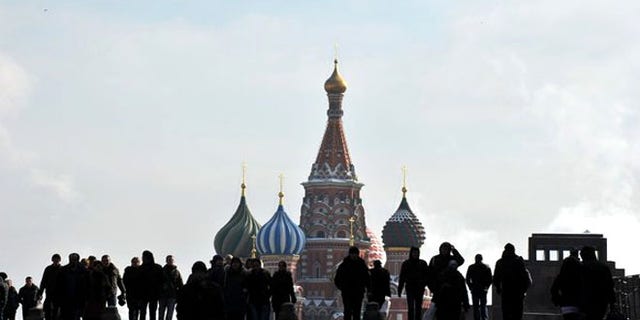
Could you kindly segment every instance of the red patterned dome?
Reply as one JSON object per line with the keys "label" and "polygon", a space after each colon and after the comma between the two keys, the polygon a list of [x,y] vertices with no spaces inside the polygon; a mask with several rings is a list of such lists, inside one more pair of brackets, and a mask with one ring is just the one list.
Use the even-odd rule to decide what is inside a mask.
{"label": "red patterned dome", "polygon": [[368,263],[372,265],[374,260],[380,260],[383,266],[385,265],[387,257],[386,258],[386,253],[384,250],[383,245],[380,239],[371,229],[367,227],[366,230],[367,237],[370,239],[370,246],[368,252]]}

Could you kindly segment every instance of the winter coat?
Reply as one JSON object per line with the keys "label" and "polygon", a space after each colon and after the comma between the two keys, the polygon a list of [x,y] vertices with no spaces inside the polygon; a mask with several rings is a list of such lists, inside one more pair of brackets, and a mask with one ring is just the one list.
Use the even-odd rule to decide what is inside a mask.
{"label": "winter coat", "polygon": [[163,271],[165,279],[162,294],[162,298],[176,298],[177,292],[181,289],[183,285],[183,281],[180,273],[176,266],[166,265],[163,267]]}
{"label": "winter coat", "polygon": [[221,286],[224,287],[225,270],[223,266],[213,266],[212,268],[207,271],[207,277],[208,275],[210,281],[215,282]]}
{"label": "winter coat", "polygon": [[430,275],[428,279],[427,278],[429,289],[435,294],[437,293],[437,289],[441,286],[440,279],[442,279],[442,273],[449,267],[449,262],[453,260],[457,262],[458,268],[464,264],[465,260],[456,249],[452,249],[451,254],[439,254],[432,257],[429,263],[429,267]]}
{"label": "winter coat", "polygon": [[430,269],[426,261],[416,258],[409,258],[402,263],[399,277],[398,294],[400,295],[405,287],[407,292],[416,293],[424,292],[426,286],[428,282],[428,278],[430,275]]}
{"label": "winter coat", "polygon": [[384,300],[384,296],[391,296],[390,285],[390,276],[389,272],[385,269],[381,267],[375,267],[369,270],[370,271],[371,287],[371,291],[370,295],[374,301],[380,300]]}
{"label": "winter coat", "polygon": [[8,296],[8,287],[4,280],[3,281],[1,277],[0,279],[0,310],[4,309],[5,305],[7,304]]}
{"label": "winter coat", "polygon": [[615,298],[614,285],[609,267],[605,264],[596,260],[591,261],[583,261],[581,271],[582,285],[581,310],[588,314],[604,315],[607,306],[615,302]]}
{"label": "winter coat", "polygon": [[271,285],[270,285],[272,297],[272,304],[275,310],[280,307],[283,303],[287,302],[296,303],[296,298],[293,285],[294,286],[291,272],[287,271],[275,271],[271,278]]}
{"label": "winter coat", "polygon": [[125,287],[121,276],[119,270],[113,263],[110,263],[106,266],[101,266],[102,271],[107,278],[111,296],[117,295],[117,291],[119,287],[121,292],[125,292]]}
{"label": "winter coat", "polygon": [[343,295],[349,295],[359,297],[364,295],[365,290],[370,291],[370,278],[367,266],[362,258],[358,257],[355,259],[351,259],[350,257],[346,257],[337,269],[334,281],[337,288],[341,291]]}
{"label": "winter coat", "polygon": [[15,287],[11,286],[8,290],[7,301],[5,308],[5,311],[9,310],[15,313],[19,306],[20,301],[19,299],[19,295]]}
{"label": "winter coat", "polygon": [[37,298],[38,288],[34,283],[30,286],[26,285],[21,288],[18,293],[19,300],[21,305],[24,310],[29,309],[37,306],[38,296]]}
{"label": "winter coat", "polygon": [[467,270],[466,278],[466,282],[468,286],[472,293],[478,293],[487,292],[492,282],[492,275],[491,270],[489,266],[481,262],[477,262],[469,266]]}
{"label": "winter coat", "polygon": [[517,254],[504,252],[501,259],[496,262],[495,270],[493,278],[493,284],[495,287],[498,294],[509,295],[523,297],[531,284],[531,279],[529,273],[526,268],[522,257],[515,255]]}
{"label": "winter coat", "polygon": [[69,307],[76,308],[84,305],[87,286],[87,271],[85,267],[79,263],[75,263],[71,264],[68,264],[62,267],[58,275],[58,278],[56,282],[56,295],[59,299],[60,307]]}
{"label": "winter coat", "polygon": [[232,267],[225,270],[224,288],[223,288],[226,311],[235,313],[244,312],[246,311],[247,298],[246,283],[246,272],[241,268],[235,271]]}
{"label": "winter coat", "polygon": [[248,298],[249,304],[256,305],[262,305],[269,304],[271,293],[270,285],[271,281],[271,277],[268,271],[261,268],[252,268],[247,276],[246,283],[248,294]]}
{"label": "winter coat", "polygon": [[436,317],[439,319],[459,319],[461,310],[464,307],[466,311],[469,307],[468,295],[465,284],[465,280],[461,273],[455,269],[449,268],[442,272],[438,282],[442,284],[438,291],[438,295],[437,300],[431,300],[437,304],[436,313]]}
{"label": "winter coat", "polygon": [[104,312],[107,299],[112,293],[110,280],[102,270],[91,270],[88,272],[87,283],[87,290],[85,312],[85,317],[94,319],[99,317]]}
{"label": "winter coat", "polygon": [[162,290],[165,284],[166,279],[162,268],[159,264],[153,263],[144,263],[140,266],[141,280],[141,298],[145,301],[154,301],[159,299],[162,293]]}
{"label": "winter coat", "polygon": [[178,320],[221,320],[225,319],[225,304],[223,291],[221,286],[214,282],[210,281],[206,273],[192,273],[189,277],[187,282],[177,293],[177,316]]}
{"label": "winter coat", "polygon": [[46,267],[43,274],[40,284],[40,288],[38,294],[41,298],[46,289],[47,300],[48,299],[56,302],[56,295],[55,297],[57,279],[62,267],[61,265],[55,265],[53,264]]}
{"label": "winter coat", "polygon": [[140,267],[127,266],[124,271],[123,280],[124,285],[127,290],[127,300],[130,302],[134,302],[141,301],[143,296],[142,271]]}
{"label": "winter coat", "polygon": [[564,259],[559,273],[556,277],[551,287],[551,298],[554,305],[563,307],[566,306],[571,306],[578,307],[580,304],[582,288],[581,269],[581,264],[577,257],[569,257]]}

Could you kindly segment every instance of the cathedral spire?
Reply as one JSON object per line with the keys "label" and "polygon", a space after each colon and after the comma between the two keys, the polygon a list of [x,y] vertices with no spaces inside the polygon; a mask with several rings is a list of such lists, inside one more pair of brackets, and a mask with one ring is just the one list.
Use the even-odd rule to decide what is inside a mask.
{"label": "cathedral spire", "polygon": [[327,112],[328,119],[326,128],[323,139],[310,175],[309,180],[328,180],[326,179],[357,181],[354,167],[351,161],[344,133],[342,118],[343,113],[342,102],[347,86],[345,81],[338,71],[338,60],[335,58],[333,72],[329,78],[325,81],[324,88],[327,93],[329,102],[329,108]]}

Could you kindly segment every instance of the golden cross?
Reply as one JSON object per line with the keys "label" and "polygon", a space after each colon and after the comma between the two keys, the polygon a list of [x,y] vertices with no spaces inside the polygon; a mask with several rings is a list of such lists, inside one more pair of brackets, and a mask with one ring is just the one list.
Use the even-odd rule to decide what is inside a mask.
{"label": "golden cross", "polygon": [[241,186],[242,192],[242,196],[245,196],[246,182],[246,167],[247,169],[246,163],[247,162],[243,161],[241,166],[242,168],[242,181]]}
{"label": "golden cross", "polygon": [[402,188],[403,196],[406,194],[407,190],[406,186],[407,170],[407,166],[405,165],[402,166],[403,178],[403,184]]}
{"label": "golden cross", "polygon": [[350,246],[354,246],[355,244],[355,240],[353,228],[353,224],[354,224],[356,220],[355,216],[351,216],[349,219],[350,225],[350,237],[349,244]]}
{"label": "golden cross", "polygon": [[279,204],[282,205],[283,203],[283,199],[284,195],[283,190],[283,184],[284,176],[281,172],[278,177],[279,177],[279,187],[280,187],[278,195],[279,197]]}
{"label": "golden cross", "polygon": [[255,234],[251,236],[252,240],[252,247],[251,254],[251,258],[255,259],[257,257],[256,242],[256,236]]}
{"label": "golden cross", "polygon": [[243,161],[241,166],[242,168],[242,182],[244,185],[246,178],[246,173],[247,165],[245,161]]}

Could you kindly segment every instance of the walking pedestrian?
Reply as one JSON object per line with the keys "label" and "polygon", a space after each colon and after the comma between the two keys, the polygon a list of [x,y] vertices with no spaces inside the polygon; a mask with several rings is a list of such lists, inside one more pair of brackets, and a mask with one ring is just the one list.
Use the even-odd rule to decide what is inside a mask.
{"label": "walking pedestrian", "polygon": [[497,294],[501,296],[502,306],[502,314],[504,320],[521,320],[523,316],[523,303],[526,292],[531,284],[531,278],[525,266],[523,258],[515,254],[515,247],[510,243],[506,243],[502,256],[496,263],[493,281]]}
{"label": "walking pedestrian", "polygon": [[370,274],[371,284],[371,291],[369,295],[369,302],[376,302],[378,305],[378,309],[382,308],[387,296],[391,297],[390,282],[390,275],[387,269],[383,268],[380,260],[375,260],[373,263],[373,268],[369,270]]}
{"label": "walking pedestrian", "polygon": [[490,267],[483,263],[483,256],[480,254],[476,254],[475,259],[475,263],[468,267],[466,277],[466,282],[471,292],[473,308],[474,320],[488,320],[487,305],[487,294],[492,282],[492,273]]}
{"label": "walking pedestrian", "polygon": [[295,295],[292,274],[287,269],[287,263],[284,261],[279,261],[278,266],[278,270],[271,276],[271,290],[272,296],[271,298],[273,311],[275,315],[275,319],[277,319],[280,313],[281,307],[284,303],[290,302],[295,304],[297,300]]}
{"label": "walking pedestrian", "polygon": [[401,297],[403,289],[405,289],[408,312],[408,320],[422,320],[422,306],[425,290],[430,274],[429,267],[425,260],[420,259],[420,250],[416,247],[411,247],[409,254],[409,258],[402,263],[399,277],[398,292],[398,297]]}
{"label": "walking pedestrian", "polygon": [[580,254],[583,261],[581,270],[583,298],[581,308],[585,315],[587,320],[599,320],[603,319],[608,307],[615,310],[615,298],[614,285],[610,269],[607,265],[597,259],[595,248],[590,246],[586,246],[581,249]]}
{"label": "walking pedestrian", "polygon": [[60,255],[56,253],[52,255],[51,260],[52,264],[46,267],[43,273],[38,294],[39,298],[37,299],[41,300],[44,292],[46,295],[44,301],[43,308],[45,320],[54,320],[58,319],[60,311],[59,303],[59,299],[56,295],[56,285],[59,273],[62,268]]}
{"label": "walking pedestrian", "polygon": [[[166,264],[163,266],[163,270],[165,279],[163,288],[159,303],[159,320],[171,320],[175,309],[177,293],[183,287],[183,281],[180,273],[175,264],[175,260],[172,255],[168,255],[165,259]],[[166,319],[165,316],[165,311],[166,313]]]}
{"label": "walking pedestrian", "polygon": [[143,298],[142,277],[140,263],[140,259],[134,256],[131,260],[131,265],[125,268],[123,276],[123,282],[127,291],[127,296],[126,301],[129,312],[128,313],[129,320],[145,320],[140,318],[140,316],[143,306]]}
{"label": "walking pedestrian", "polygon": [[349,247],[348,256],[343,259],[336,272],[334,282],[336,286],[341,292],[344,308],[344,320],[360,320],[362,302],[364,297],[365,291],[370,291],[370,279],[368,269],[363,259],[359,257],[359,250],[356,246]]}

